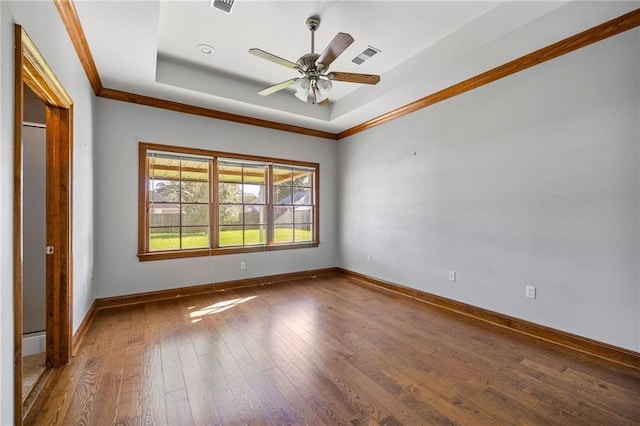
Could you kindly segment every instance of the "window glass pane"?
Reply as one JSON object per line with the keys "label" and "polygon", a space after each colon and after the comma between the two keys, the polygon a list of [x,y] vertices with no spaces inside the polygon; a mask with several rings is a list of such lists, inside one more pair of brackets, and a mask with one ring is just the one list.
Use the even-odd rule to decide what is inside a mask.
{"label": "window glass pane", "polygon": [[222,183],[218,186],[220,187],[219,196],[219,203],[241,203],[241,191],[242,185],[235,183]]}
{"label": "window glass pane", "polygon": [[242,225],[243,221],[243,207],[240,205],[223,205],[219,207],[220,217],[220,225]]}
{"label": "window glass pane", "polygon": [[312,207],[308,206],[304,206],[300,207],[295,207],[294,216],[294,223],[299,224],[305,223],[306,224],[312,222]]}
{"label": "window glass pane", "polygon": [[277,165],[273,167],[273,184],[286,186],[287,185],[291,185],[292,177],[292,173],[293,171],[291,167],[281,166]]}
{"label": "window glass pane", "polygon": [[167,202],[179,202],[180,198],[180,180],[171,181],[173,180],[162,180],[152,179],[150,182],[151,189],[150,187],[149,201],[158,203]]}
{"label": "window glass pane", "polygon": [[263,224],[259,226],[246,226],[244,234],[244,244],[266,244],[266,228]]}
{"label": "window glass pane", "polygon": [[300,187],[311,187],[312,181],[311,173],[307,171],[295,171],[294,173],[293,186]]}
{"label": "window glass pane", "polygon": [[208,248],[210,243],[209,232],[208,227],[184,227],[182,234],[182,249],[204,248]]}
{"label": "window glass pane", "polygon": [[274,224],[293,224],[293,208],[289,206],[274,206]]}
{"label": "window glass pane", "polygon": [[311,190],[310,188],[294,188],[293,199],[293,204],[300,205],[312,205]]}
{"label": "window glass pane", "polygon": [[182,226],[209,226],[209,204],[199,204],[197,205],[182,205]]}
{"label": "window glass pane", "polygon": [[294,240],[297,242],[313,241],[312,240],[311,224],[304,224],[302,225],[296,225],[294,231]]}
{"label": "window glass pane", "polygon": [[260,184],[264,185],[266,182],[266,176],[268,168],[265,164],[253,165],[246,165],[246,163],[243,167],[244,181],[245,183],[256,184]]}
{"label": "window glass pane", "polygon": [[266,224],[265,213],[265,207],[257,205],[245,205],[244,208],[244,220],[245,224],[249,225]]}
{"label": "window glass pane", "polygon": [[149,211],[149,224],[151,227],[164,226],[180,226],[180,209],[178,204],[155,204],[150,206]]}
{"label": "window glass pane", "polygon": [[265,185],[249,184],[244,183],[243,188],[243,195],[245,204],[265,204]]}
{"label": "window glass pane", "polygon": [[[202,248],[210,247],[212,232],[219,234],[216,239],[221,247],[237,247],[268,244],[267,234],[280,244],[313,241],[315,229],[316,173],[315,167],[282,160],[284,164],[275,164],[248,158],[242,159],[232,158],[214,158],[215,153],[202,150],[184,148],[189,153],[180,153],[180,147],[170,147],[167,152],[153,150],[149,145],[144,152],[147,169],[139,174],[141,178],[148,179],[145,187],[146,205],[140,205],[140,215],[146,215],[144,222],[149,228],[138,231],[147,235],[149,240],[143,249],[150,252]],[[216,187],[212,187],[211,176],[213,166],[218,174]],[[216,223],[210,223],[213,212],[217,212]]]}
{"label": "window glass pane", "polygon": [[232,165],[227,163],[219,162],[218,169],[219,181],[229,183],[242,183],[242,165]]}
{"label": "window glass pane", "polygon": [[183,181],[182,183],[181,202],[189,202],[208,203],[210,198],[209,195],[209,182],[203,182]]}
{"label": "window glass pane", "polygon": [[152,154],[148,157],[149,171],[149,177],[163,179],[161,178],[180,179],[180,157],[171,155],[169,156],[160,156],[160,154]]}
{"label": "window glass pane", "polygon": [[219,239],[219,244],[222,248],[224,246],[243,245],[243,228],[240,226],[220,226]]}
{"label": "window glass pane", "polygon": [[186,180],[204,181],[205,182],[209,180],[209,168],[212,160],[206,159],[195,158],[191,159],[184,159],[184,156],[181,162],[181,179]]}
{"label": "window glass pane", "polygon": [[292,187],[288,187],[276,186],[274,189],[274,204],[279,204],[292,205]]}
{"label": "window glass pane", "polygon": [[168,250],[176,250],[180,249],[179,227],[173,228],[149,228],[149,251]]}
{"label": "window glass pane", "polygon": [[274,232],[274,239],[275,243],[293,242],[293,225],[276,225]]}

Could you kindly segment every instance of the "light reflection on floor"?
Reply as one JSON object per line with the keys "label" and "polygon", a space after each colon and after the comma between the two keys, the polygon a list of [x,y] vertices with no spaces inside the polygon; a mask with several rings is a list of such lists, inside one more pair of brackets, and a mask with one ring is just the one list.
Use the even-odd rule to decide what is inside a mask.
{"label": "light reflection on floor", "polygon": [[[189,317],[192,318],[191,322],[194,323],[201,321],[203,316],[219,313],[232,308],[240,304],[244,303],[257,297],[256,295],[247,297],[229,300],[218,302],[209,306],[189,313]],[[188,308],[191,309],[195,309],[195,306]]]}

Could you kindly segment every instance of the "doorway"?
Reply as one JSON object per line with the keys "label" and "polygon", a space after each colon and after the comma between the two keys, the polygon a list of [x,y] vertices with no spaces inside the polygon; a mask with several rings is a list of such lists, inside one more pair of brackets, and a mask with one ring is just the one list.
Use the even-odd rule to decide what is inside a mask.
{"label": "doorway", "polygon": [[44,191],[45,195],[45,246],[37,249],[45,253],[45,351],[46,367],[53,368],[68,363],[72,354],[72,284],[71,221],[72,181],[71,177],[72,163],[72,127],[73,107],[71,99],[31,40],[21,26],[15,25],[15,57],[14,162],[14,213],[13,217],[14,267],[14,345],[15,349],[14,406],[16,424],[21,424],[25,411],[23,396],[23,355],[24,309],[25,249],[25,202],[24,195],[25,173],[32,173],[25,168],[24,141],[27,132],[23,132],[24,114],[24,89],[26,85],[45,106],[45,160],[46,166]]}
{"label": "doorway", "polygon": [[46,368],[46,205],[46,110],[45,105],[26,84],[23,84],[22,164],[23,251],[23,344],[22,348],[23,362],[23,402],[32,389],[37,388]]}

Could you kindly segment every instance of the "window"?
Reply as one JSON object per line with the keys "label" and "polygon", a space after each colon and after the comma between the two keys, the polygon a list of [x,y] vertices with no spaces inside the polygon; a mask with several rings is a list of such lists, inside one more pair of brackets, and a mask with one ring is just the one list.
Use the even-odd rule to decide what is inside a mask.
{"label": "window", "polygon": [[211,159],[156,152],[148,152],[147,159],[149,179],[148,192],[148,252],[200,248],[208,248],[210,244],[210,192]]}
{"label": "window", "polygon": [[268,172],[268,164],[247,164],[226,160],[218,161],[219,215],[219,243],[220,247],[244,245],[267,244],[267,233],[266,196]]}
{"label": "window", "polygon": [[318,186],[319,164],[311,163],[151,144],[139,143],[139,208],[138,255],[141,260],[150,260],[308,247],[315,247],[319,245],[318,214]]}

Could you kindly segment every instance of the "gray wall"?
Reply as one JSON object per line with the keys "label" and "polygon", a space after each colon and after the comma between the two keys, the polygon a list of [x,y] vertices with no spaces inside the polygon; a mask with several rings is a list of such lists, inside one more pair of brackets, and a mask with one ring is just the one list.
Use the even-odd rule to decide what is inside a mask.
{"label": "gray wall", "polygon": [[23,86],[23,120],[29,123],[46,124],[46,110],[45,105],[29,87],[25,83]]}
{"label": "gray wall", "polygon": [[12,252],[13,242],[13,142],[14,22],[22,25],[74,101],[73,230],[73,326],[74,332],[85,316],[94,299],[92,283],[93,267],[93,105],[94,95],[57,10],[53,2],[0,1],[0,94],[0,195],[0,324],[0,410],[0,425],[13,424],[13,256]]}
{"label": "gray wall", "polygon": [[[635,29],[339,142],[340,199],[339,204],[340,267],[627,348],[640,351],[639,210],[639,116],[640,106],[639,33]],[[537,300],[525,299],[525,285],[537,286]],[[448,270],[457,271],[457,282],[448,282]]]}
{"label": "gray wall", "polygon": [[[23,333],[28,333],[46,330],[46,255],[44,249],[46,245],[46,129],[28,126],[23,126],[23,168],[24,172],[23,189],[23,226],[24,230],[23,251]],[[45,125],[46,119],[46,112],[45,105],[33,92],[28,86],[24,84],[23,113],[23,118],[26,123]]]}
{"label": "gray wall", "polygon": [[[228,122],[98,98],[96,113],[96,159],[96,218],[97,222],[96,255],[99,260],[96,269],[97,297],[105,297],[293,272],[336,266],[336,160],[337,146],[335,141]],[[316,248],[157,261],[141,262],[137,259],[138,141],[256,155],[320,163],[320,246]],[[240,261],[246,261],[246,270],[240,270]]]}
{"label": "gray wall", "polygon": [[23,268],[23,334],[46,330],[46,255],[45,251],[46,243],[46,128],[23,126]]}

